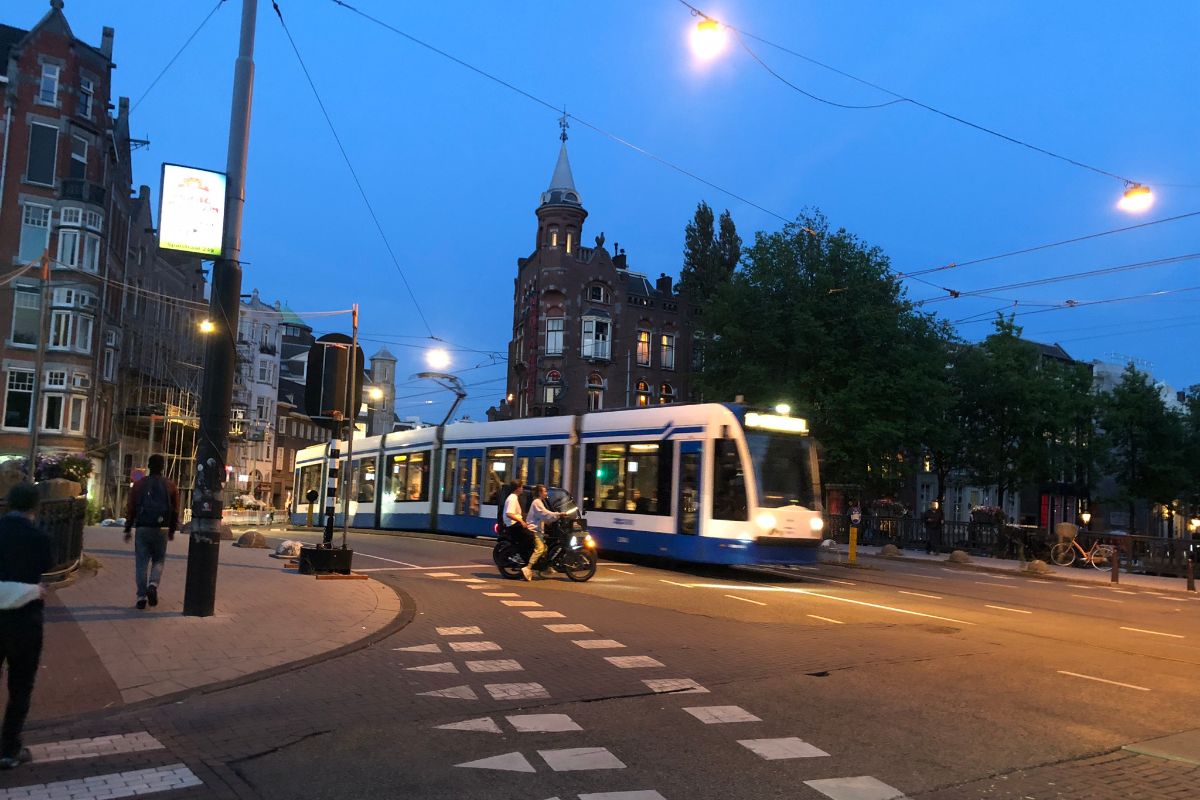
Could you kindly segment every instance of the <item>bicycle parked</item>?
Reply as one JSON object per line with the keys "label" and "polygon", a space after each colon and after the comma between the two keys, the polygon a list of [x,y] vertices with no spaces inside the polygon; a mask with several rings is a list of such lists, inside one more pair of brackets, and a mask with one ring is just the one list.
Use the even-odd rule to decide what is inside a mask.
{"label": "bicycle parked", "polygon": [[1059,542],[1051,548],[1050,556],[1053,563],[1060,566],[1071,566],[1078,558],[1082,558],[1085,563],[1089,564],[1098,570],[1109,568],[1112,559],[1116,554],[1116,549],[1113,545],[1101,544],[1097,539],[1087,551],[1081,546],[1075,538],[1071,538],[1066,541]]}

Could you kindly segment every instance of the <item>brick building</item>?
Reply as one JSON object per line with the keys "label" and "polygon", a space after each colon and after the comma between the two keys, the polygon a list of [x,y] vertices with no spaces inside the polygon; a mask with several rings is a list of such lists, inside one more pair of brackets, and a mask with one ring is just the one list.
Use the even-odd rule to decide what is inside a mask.
{"label": "brick building", "polygon": [[611,254],[606,248],[604,234],[594,237],[594,247],[582,247],[584,221],[588,218],[569,165],[564,126],[559,154],[550,184],[536,209],[537,233],[533,254],[518,261],[506,397],[500,407],[488,410],[490,419],[570,414],[692,400],[693,337],[696,309],[675,291],[672,279],[664,274],[654,280],[630,269],[626,252],[615,244]]}

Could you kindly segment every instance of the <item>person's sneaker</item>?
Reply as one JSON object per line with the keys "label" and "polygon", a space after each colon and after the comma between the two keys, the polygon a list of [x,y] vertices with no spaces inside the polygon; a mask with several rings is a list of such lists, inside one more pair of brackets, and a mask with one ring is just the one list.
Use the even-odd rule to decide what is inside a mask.
{"label": "person's sneaker", "polygon": [[158,596],[157,587],[154,585],[149,585],[147,589],[147,596],[148,602],[151,607],[157,606],[158,602]]}
{"label": "person's sneaker", "polygon": [[521,571],[523,576],[526,581],[533,581],[533,573],[530,567],[526,566],[521,568]]}
{"label": "person's sneaker", "polygon": [[32,758],[29,748],[23,748],[14,756],[10,756],[0,757],[0,769],[6,770],[15,768],[21,764],[30,762]]}
{"label": "person's sneaker", "polygon": [[138,598],[135,605],[137,609],[142,610],[146,609],[147,603],[147,598]]}

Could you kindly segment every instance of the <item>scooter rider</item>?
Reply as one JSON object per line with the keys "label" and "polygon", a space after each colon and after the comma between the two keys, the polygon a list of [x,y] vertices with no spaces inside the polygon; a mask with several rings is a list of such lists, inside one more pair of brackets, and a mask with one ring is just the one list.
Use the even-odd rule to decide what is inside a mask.
{"label": "scooter rider", "polygon": [[[520,502],[520,496],[524,487],[524,482],[519,479],[515,479],[510,483],[509,492],[503,504],[502,521],[505,536],[513,543],[520,543],[525,535],[534,535],[534,529],[525,521]],[[527,580],[532,580],[531,573],[528,567],[523,567],[522,571]]]}
{"label": "scooter rider", "polygon": [[547,548],[544,538],[546,532],[545,523],[556,521],[566,514],[550,511],[545,504],[548,497],[547,488],[541,484],[534,486],[534,497],[529,514],[529,523],[534,539],[534,548],[527,565],[521,570],[527,581],[532,580],[533,572],[533,567],[545,552]]}

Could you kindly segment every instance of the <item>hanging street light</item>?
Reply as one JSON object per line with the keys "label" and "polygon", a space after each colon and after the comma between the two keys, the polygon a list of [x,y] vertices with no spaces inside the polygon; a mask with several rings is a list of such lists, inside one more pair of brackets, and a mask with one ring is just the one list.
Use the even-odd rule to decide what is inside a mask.
{"label": "hanging street light", "polygon": [[725,49],[728,39],[727,31],[717,20],[709,18],[704,18],[698,22],[691,35],[691,44],[694,55],[702,61],[708,61],[716,57]]}
{"label": "hanging street light", "polygon": [[199,331],[204,334],[209,334],[215,332],[215,325],[210,319],[204,319],[199,324]]}
{"label": "hanging street light", "polygon": [[1141,213],[1146,211],[1154,204],[1154,196],[1150,188],[1144,184],[1130,183],[1117,204],[1121,210],[1131,213]]}
{"label": "hanging street light", "polygon": [[429,367],[435,370],[441,371],[447,369],[451,363],[451,358],[448,352],[443,348],[438,347],[427,351],[425,358]]}

